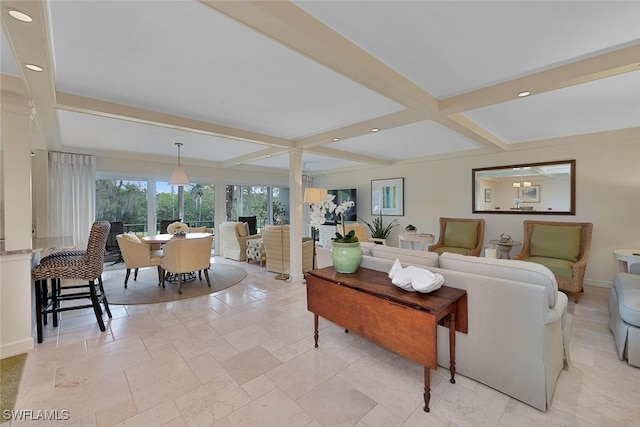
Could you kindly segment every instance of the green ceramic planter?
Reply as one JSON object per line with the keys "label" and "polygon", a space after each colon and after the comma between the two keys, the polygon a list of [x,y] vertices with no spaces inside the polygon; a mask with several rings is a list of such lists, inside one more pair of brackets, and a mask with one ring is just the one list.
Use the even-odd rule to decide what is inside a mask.
{"label": "green ceramic planter", "polygon": [[354,273],[358,268],[362,258],[362,254],[359,242],[349,243],[339,243],[333,242],[333,245],[331,249],[331,253],[334,269],[340,273]]}

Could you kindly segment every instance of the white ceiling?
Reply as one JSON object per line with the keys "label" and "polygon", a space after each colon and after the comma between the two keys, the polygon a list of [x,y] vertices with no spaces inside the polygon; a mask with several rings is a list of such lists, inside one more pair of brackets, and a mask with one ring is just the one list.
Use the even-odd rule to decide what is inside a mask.
{"label": "white ceiling", "polygon": [[[42,136],[41,148],[143,158],[150,153],[175,159],[175,142],[181,142],[184,163],[205,161],[223,167],[250,165],[287,170],[289,149],[300,148],[303,153],[303,170],[312,173],[360,165],[375,166],[475,152],[499,152],[517,148],[599,139],[605,144],[628,138],[640,139],[640,1],[505,2],[365,1],[230,2],[226,1],[34,1],[2,0],[0,69],[3,94],[29,93]],[[35,21],[25,24],[7,16],[11,8],[30,14]],[[26,62],[39,64],[46,70],[40,74],[25,69]],[[518,91],[531,90],[530,97],[517,98]]]}

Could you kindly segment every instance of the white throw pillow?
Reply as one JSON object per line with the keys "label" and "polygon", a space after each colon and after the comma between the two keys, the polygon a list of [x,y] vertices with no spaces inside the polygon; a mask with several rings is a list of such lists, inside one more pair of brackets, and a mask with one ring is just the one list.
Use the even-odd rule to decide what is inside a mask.
{"label": "white throw pillow", "polygon": [[245,237],[249,235],[248,232],[248,224],[246,223],[238,223],[236,226],[237,232],[240,237]]}
{"label": "white throw pillow", "polygon": [[122,235],[123,238],[137,243],[141,243],[141,241],[140,240],[136,234],[132,232],[129,232]]}

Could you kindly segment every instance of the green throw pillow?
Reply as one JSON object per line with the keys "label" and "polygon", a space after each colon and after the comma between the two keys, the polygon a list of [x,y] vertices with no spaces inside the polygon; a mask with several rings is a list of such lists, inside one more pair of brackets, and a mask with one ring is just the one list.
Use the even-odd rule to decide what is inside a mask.
{"label": "green throw pillow", "polygon": [[478,222],[473,221],[457,222],[447,222],[445,231],[444,242],[444,246],[455,247],[460,247],[469,249],[473,249],[477,246]]}
{"label": "green throw pillow", "polygon": [[576,262],[579,256],[582,231],[582,226],[557,226],[551,225],[533,224],[530,246],[530,255],[533,256],[561,259]]}

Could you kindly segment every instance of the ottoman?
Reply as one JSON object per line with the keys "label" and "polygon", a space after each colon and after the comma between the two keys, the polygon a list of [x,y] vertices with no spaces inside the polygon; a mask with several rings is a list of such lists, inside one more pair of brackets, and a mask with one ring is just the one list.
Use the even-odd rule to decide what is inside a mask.
{"label": "ottoman", "polygon": [[263,241],[262,239],[251,239],[246,242],[247,247],[246,250],[246,254],[247,262],[254,261],[260,261],[260,267],[262,267],[263,263],[266,259],[266,252],[264,248]]}
{"label": "ottoman", "polygon": [[614,284],[611,290],[609,304],[609,310],[611,314],[609,326],[614,335],[616,349],[621,360],[626,358],[629,364],[633,366],[640,367],[640,275],[636,274],[622,273],[617,273],[615,277]]}

